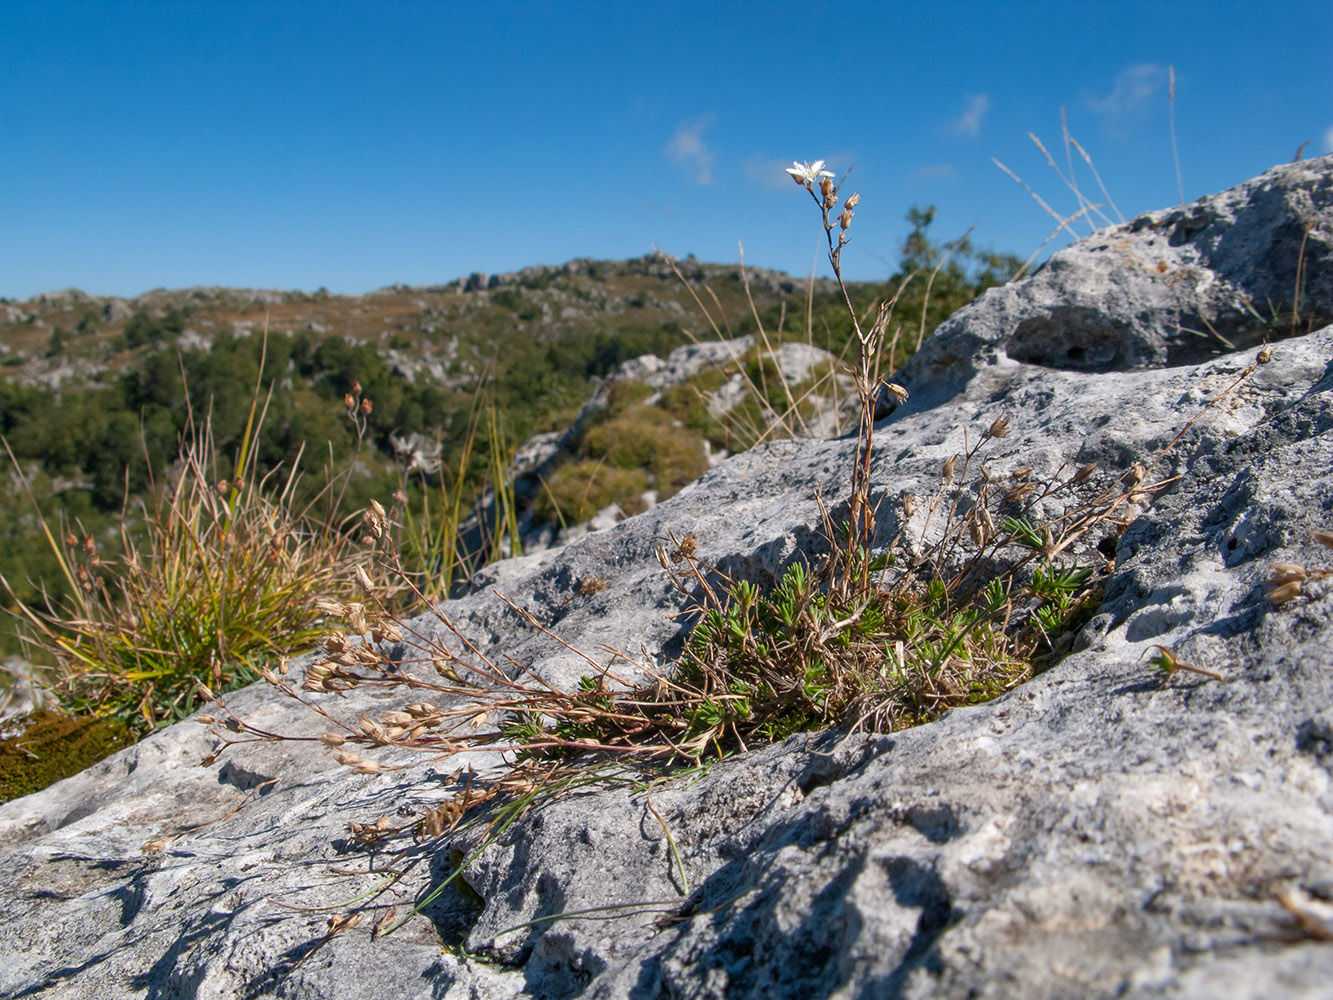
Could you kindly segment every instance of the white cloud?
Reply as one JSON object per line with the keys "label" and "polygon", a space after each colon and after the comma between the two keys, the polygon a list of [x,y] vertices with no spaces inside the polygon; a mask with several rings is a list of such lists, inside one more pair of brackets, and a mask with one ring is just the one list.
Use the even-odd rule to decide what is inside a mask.
{"label": "white cloud", "polygon": [[793,165],[793,160],[772,158],[756,153],[746,161],[744,169],[746,178],[753,184],[764,189],[785,191],[793,186],[792,178],[785,170]]}
{"label": "white cloud", "polygon": [[1333,153],[1333,125],[1324,131],[1323,140],[1326,153]]}
{"label": "white cloud", "polygon": [[1113,116],[1120,116],[1143,109],[1166,86],[1168,79],[1168,68],[1152,63],[1130,65],[1117,75],[1113,88],[1107,97],[1089,97],[1088,106],[1096,113]]}
{"label": "white cloud", "polygon": [[665,154],[674,162],[692,171],[696,184],[707,185],[713,183],[712,170],[715,157],[703,140],[703,133],[714,123],[715,115],[709,114],[701,117],[684,121],[679,125],[673,137],[664,149]]}
{"label": "white cloud", "polygon": [[922,166],[915,171],[917,178],[951,178],[955,176],[955,172],[952,164],[935,164]]}
{"label": "white cloud", "polygon": [[988,95],[984,94],[967,95],[965,111],[951,122],[951,129],[955,134],[975,136],[979,134],[982,120],[989,108],[990,102]]}

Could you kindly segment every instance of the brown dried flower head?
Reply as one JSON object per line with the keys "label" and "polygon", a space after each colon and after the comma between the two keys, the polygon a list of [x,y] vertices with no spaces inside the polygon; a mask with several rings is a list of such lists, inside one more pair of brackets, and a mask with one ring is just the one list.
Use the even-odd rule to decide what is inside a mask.
{"label": "brown dried flower head", "polygon": [[1269,601],[1276,605],[1280,605],[1298,596],[1302,590],[1302,580],[1290,580],[1268,590],[1266,596]]}
{"label": "brown dried flower head", "polygon": [[1295,581],[1302,581],[1306,579],[1308,574],[1305,568],[1297,564],[1287,563],[1274,563],[1269,566],[1271,571],[1268,583],[1275,585],[1280,585]]}

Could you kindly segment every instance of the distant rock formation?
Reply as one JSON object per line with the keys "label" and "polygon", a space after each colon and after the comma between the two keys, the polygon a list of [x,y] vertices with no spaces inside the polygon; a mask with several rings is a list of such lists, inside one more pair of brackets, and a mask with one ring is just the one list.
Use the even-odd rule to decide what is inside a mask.
{"label": "distant rock formation", "polygon": [[[28,997],[767,997],[1271,998],[1327,996],[1333,974],[1333,588],[1325,580],[1280,606],[1265,597],[1270,562],[1333,566],[1311,534],[1333,524],[1333,156],[1278,167],[1227,192],[1096,233],[1054,256],[1040,271],[959,311],[904,373],[913,398],[879,426],[873,478],[877,495],[931,494],[945,459],[1001,414],[1013,429],[988,461],[997,476],[1021,465],[1046,475],[1096,461],[1104,475],[1158,453],[1271,342],[1272,358],[1189,430],[1162,466],[1178,479],[1119,534],[1093,540],[1115,556],[1102,606],[1061,663],[1002,698],[893,735],[800,735],[652,792],[614,786],[567,796],[515,823],[466,870],[466,889],[450,888],[394,934],[376,941],[363,925],[324,940],[329,918],[380,878],[346,876],[365,856],[341,856],[349,822],[420,815],[450,793],[446,776],[430,763],[376,775],[353,775],[309,743],[258,744],[199,767],[216,742],[201,725],[183,722],[43,792],[0,806],[0,876],[7,918],[0,922],[0,993]],[[675,597],[652,553],[657,535],[690,533],[708,562],[763,583],[817,542],[816,485],[840,493],[855,441],[779,441],[731,458],[653,510],[560,548],[488,567],[486,581],[579,649],[621,648],[664,663],[682,637]],[[526,626],[488,587],[445,607],[483,652],[511,658],[554,684],[573,684],[588,667],[568,648]],[[319,733],[321,722],[258,685],[228,697],[232,708],[272,730]],[[395,899],[403,914],[476,843],[446,839],[421,848]],[[1156,643],[1227,678],[1156,677],[1144,657]],[[392,708],[372,689],[327,701],[348,718]],[[883,505],[881,540],[926,529]],[[663,828],[669,829],[689,883],[688,897]],[[607,587],[581,594],[577,582],[593,575]],[[140,845],[172,837],[157,854]]]}

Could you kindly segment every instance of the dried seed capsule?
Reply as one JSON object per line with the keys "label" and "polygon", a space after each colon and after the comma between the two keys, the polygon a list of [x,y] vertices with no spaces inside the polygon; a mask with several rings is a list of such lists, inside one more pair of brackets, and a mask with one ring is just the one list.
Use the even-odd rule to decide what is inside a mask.
{"label": "dried seed capsule", "polygon": [[1297,564],[1285,563],[1270,563],[1271,574],[1268,583],[1275,585],[1279,585],[1294,581],[1304,581],[1307,577],[1307,572],[1305,568]]}
{"label": "dried seed capsule", "polygon": [[1279,605],[1284,603],[1299,595],[1302,589],[1302,582],[1298,580],[1291,580],[1268,590],[1266,595],[1268,600],[1274,604]]}

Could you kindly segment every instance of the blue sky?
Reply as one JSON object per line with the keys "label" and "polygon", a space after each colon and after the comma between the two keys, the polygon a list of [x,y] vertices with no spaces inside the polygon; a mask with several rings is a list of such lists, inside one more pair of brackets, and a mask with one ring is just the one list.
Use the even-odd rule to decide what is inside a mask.
{"label": "blue sky", "polygon": [[[937,238],[953,238],[973,226],[976,243],[1027,257],[1056,224],[992,159],[1001,160],[1063,215],[1079,204],[1028,137],[1035,132],[1065,169],[1060,108],[1124,217],[1179,201],[1169,123],[1168,72],[1175,69],[1175,126],[1185,200],[1217,191],[1291,158],[1306,140],[1306,156],[1333,152],[1333,2],[1313,2],[844,3],[446,3],[70,2],[0,0],[0,296],[19,298],[63,287],[130,296],[157,287],[218,284],[359,293],[396,282],[424,284],[582,257],[625,258],[652,250],[733,261],[742,242],[747,263],[806,274],[817,259],[819,233],[814,208],[782,171],[794,159],[826,158],[862,196],[844,263],[849,278],[880,279],[894,270],[911,205],[938,205]],[[1078,185],[1099,202],[1103,195],[1075,152]]]}

